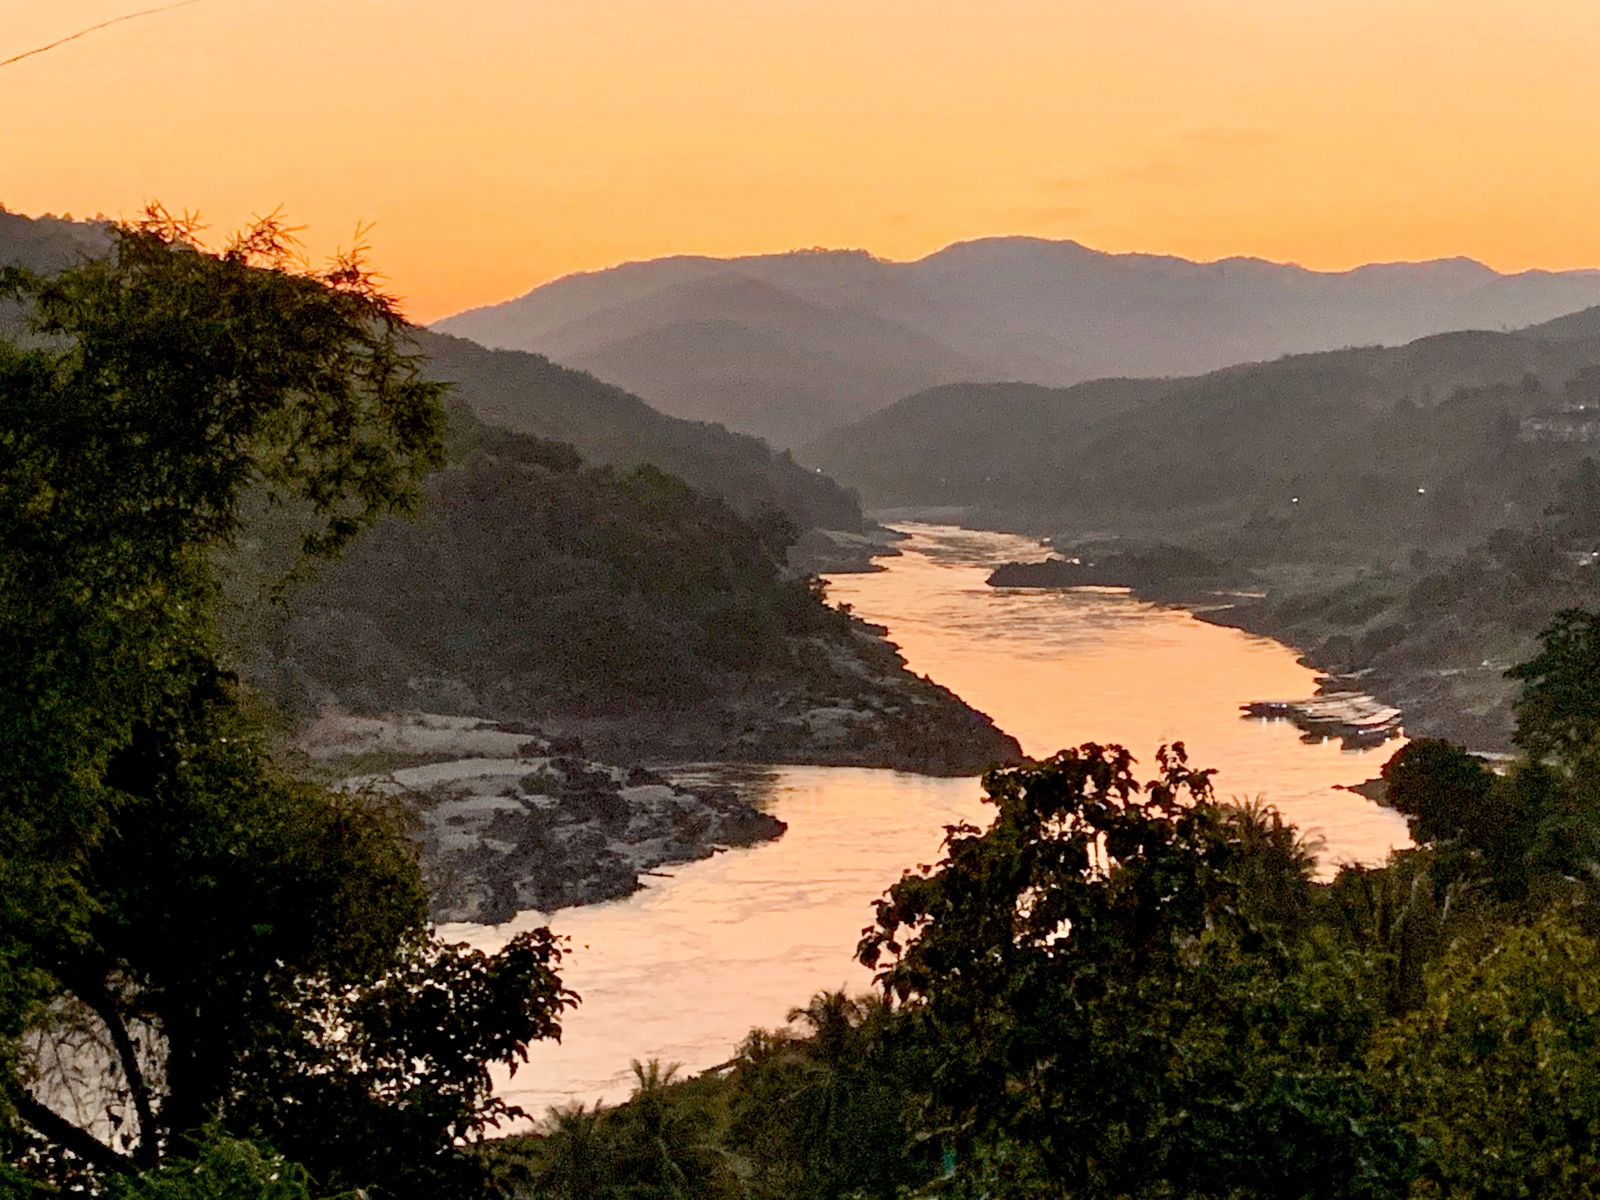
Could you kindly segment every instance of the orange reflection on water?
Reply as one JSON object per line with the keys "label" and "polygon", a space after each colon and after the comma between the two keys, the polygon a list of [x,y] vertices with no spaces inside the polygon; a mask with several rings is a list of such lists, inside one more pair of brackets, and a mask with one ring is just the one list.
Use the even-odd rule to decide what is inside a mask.
{"label": "orange reflection on water", "polygon": [[833,577],[829,594],[870,620],[886,625],[913,670],[943,683],[1021,740],[1025,752],[1038,758],[1087,741],[1123,743],[1149,768],[1158,745],[1183,740],[1195,765],[1217,768],[1216,789],[1222,798],[1263,796],[1305,830],[1325,838],[1324,863],[1381,860],[1391,846],[1409,844],[1402,819],[1355,794],[1335,789],[1369,780],[1403,741],[1368,752],[1344,752],[1336,741],[1306,745],[1289,723],[1240,720],[1239,705],[1252,700],[1305,698],[1314,692],[1314,676],[1280,643],[1202,622],[1186,611],[1152,605],[1110,588],[1057,591],[988,588],[983,579],[999,561],[1043,558],[1044,550],[1033,539],[910,524],[904,553],[887,573]]}
{"label": "orange reflection on water", "polygon": [[[751,1026],[775,1026],[820,988],[867,989],[871,978],[851,957],[874,900],[906,868],[936,858],[945,825],[986,817],[976,782],[843,767],[733,769],[790,830],[777,842],[680,867],[627,900],[558,912],[552,923],[574,946],[564,975],[584,1003],[567,1021],[563,1043],[535,1046],[530,1066],[499,1083],[505,1096],[539,1114],[548,1105],[627,1096],[632,1059],[660,1058],[695,1071],[727,1060]],[[1376,861],[1407,839],[1401,818],[1335,786],[1368,779],[1397,745],[1367,753],[1342,752],[1336,743],[1304,745],[1291,725],[1240,720],[1237,706],[1247,700],[1309,696],[1314,678],[1283,646],[1114,593],[997,591],[983,584],[992,563],[1042,553],[1026,538],[911,525],[904,552],[879,573],[834,578],[830,595],[888,629],[914,670],[929,675],[988,713],[1036,756],[1087,740],[1124,743],[1148,766],[1157,744],[1184,739],[1196,765],[1217,767],[1219,795],[1263,796],[1325,841],[1324,866],[1347,860]],[[489,947],[544,918],[528,913],[504,928],[454,927],[446,932]]]}

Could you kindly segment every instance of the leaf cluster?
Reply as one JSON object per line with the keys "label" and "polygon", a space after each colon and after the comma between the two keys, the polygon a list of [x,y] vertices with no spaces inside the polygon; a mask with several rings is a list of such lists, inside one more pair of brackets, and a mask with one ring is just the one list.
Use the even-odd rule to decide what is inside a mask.
{"label": "leaf cluster", "polygon": [[249,496],[266,496],[293,517],[300,560],[334,554],[381,515],[409,512],[442,452],[441,388],[424,377],[400,313],[354,254],[321,271],[297,267],[288,230],[269,218],[214,254],[197,245],[195,222],[154,210],[141,223],[112,229],[110,250],[48,278],[8,268],[0,287],[27,312],[27,335],[0,343],[0,713],[0,1141],[10,1176],[40,1186],[182,1195],[190,1177],[276,1196],[303,1191],[274,1155],[301,1165],[320,1191],[380,1184],[396,1194],[478,1194],[483,1168],[459,1148],[509,1114],[490,1094],[488,1064],[522,1058],[531,1039],[556,1035],[570,996],[559,983],[560,946],[543,930],[490,957],[436,944],[426,929],[424,895],[400,812],[377,798],[331,792],[287,776],[273,761],[249,699],[219,659],[217,555],[236,544]]}

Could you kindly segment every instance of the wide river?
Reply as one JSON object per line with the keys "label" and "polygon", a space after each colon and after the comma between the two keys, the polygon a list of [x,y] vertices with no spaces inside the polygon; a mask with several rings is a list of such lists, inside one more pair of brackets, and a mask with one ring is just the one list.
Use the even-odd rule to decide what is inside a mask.
{"label": "wide river", "polygon": [[[907,868],[937,856],[944,826],[961,819],[985,821],[977,780],[932,778],[882,770],[809,767],[738,768],[738,774],[790,828],[781,840],[679,867],[627,900],[558,912],[551,924],[572,943],[563,975],[584,1001],[566,1020],[563,1042],[535,1046],[530,1064],[499,1082],[503,1095],[537,1115],[550,1105],[626,1097],[634,1059],[680,1063],[687,1073],[726,1061],[749,1028],[783,1025],[787,1012],[821,989],[867,990],[871,976],[851,958],[874,899]],[[1106,590],[1055,592],[991,589],[983,581],[994,563],[1043,555],[1032,539],[939,526],[906,525],[909,538],[883,572],[833,577],[829,597],[886,628],[913,670],[929,676],[990,715],[1035,757],[1090,740],[1126,744],[1148,769],[1158,744],[1183,739],[1194,765],[1215,767],[1219,796],[1263,797],[1324,842],[1322,865],[1378,861],[1408,838],[1401,818],[1340,787],[1371,778],[1397,745],[1370,752],[1344,752],[1335,741],[1307,746],[1288,723],[1242,720],[1237,707],[1248,700],[1309,696],[1314,678],[1284,646]],[[503,927],[453,926],[441,932],[490,949],[544,917],[526,914]]]}

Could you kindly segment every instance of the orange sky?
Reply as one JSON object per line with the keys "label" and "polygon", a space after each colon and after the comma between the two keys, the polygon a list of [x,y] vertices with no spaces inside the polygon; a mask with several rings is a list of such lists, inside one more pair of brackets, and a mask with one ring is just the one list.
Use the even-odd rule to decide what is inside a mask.
{"label": "orange sky", "polygon": [[[18,212],[131,215],[149,198],[201,211],[220,229],[281,204],[320,253],[371,221],[374,257],[419,320],[507,297],[563,273],[674,252],[730,254],[817,245],[865,247],[890,258],[915,257],[956,239],[1004,232],[1073,238],[1103,249],[1164,251],[1202,259],[1244,253],[1332,268],[1375,260],[1469,254],[1502,269],[1600,265],[1600,4],[1595,0],[493,0],[206,0],[173,12],[119,25],[0,71],[0,203]],[[156,0],[0,0],[0,58]]]}

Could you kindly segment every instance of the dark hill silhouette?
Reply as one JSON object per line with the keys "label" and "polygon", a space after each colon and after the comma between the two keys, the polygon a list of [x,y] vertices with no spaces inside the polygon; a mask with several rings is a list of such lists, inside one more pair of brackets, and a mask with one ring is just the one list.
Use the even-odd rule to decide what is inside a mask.
{"label": "dark hill silhouette", "polygon": [[742,274],[718,273],[663,287],[540,332],[538,351],[630,390],[650,394],[652,402],[680,417],[718,421],[790,446],[933,383],[982,375],[983,368],[929,337],[906,328],[864,307],[838,308],[812,302],[765,281]]}
{"label": "dark hill silhouette", "polygon": [[[32,218],[9,212],[0,206],[0,267],[15,265],[46,273],[62,270],[88,255],[102,252],[109,243],[103,228],[100,224],[52,217]],[[0,298],[0,334],[17,333],[21,312],[14,303]]]}
{"label": "dark hill silhouette", "polygon": [[1600,306],[1594,306],[1533,326],[1521,331],[1525,336],[1554,340],[1600,338]]}
{"label": "dark hill silhouette", "polygon": [[418,345],[431,359],[433,375],[454,384],[455,393],[485,422],[517,432],[572,443],[592,463],[627,468],[648,462],[724,499],[744,515],[753,517],[775,507],[799,528],[858,529],[863,524],[857,499],[824,475],[798,466],[787,454],[777,453],[756,438],[728,431],[723,426],[668,416],[622,389],[529,352],[487,350],[472,341],[419,330]]}
{"label": "dark hill silhouette", "polygon": [[803,460],[836,464],[869,501],[881,505],[963,503],[1001,494],[1001,480],[1009,487],[1047,471],[1063,452],[1110,416],[1155,399],[1170,390],[1170,380],[1115,379],[1087,382],[1065,390],[1024,383],[943,385],[911,396],[854,424],[829,434],[802,452]]}
{"label": "dark hill silhouette", "polygon": [[33,218],[9,212],[0,206],[0,264],[15,263],[39,271],[53,271],[67,267],[85,255],[103,251],[109,243],[103,224],[48,216]]}
{"label": "dark hill silhouette", "polygon": [[[627,469],[648,462],[726,500],[744,516],[757,517],[776,508],[799,528],[859,529],[862,520],[855,498],[815,471],[803,469],[755,439],[712,424],[682,420],[657,411],[637,397],[585,374],[527,353],[491,351],[454,337],[418,330],[419,347],[433,359],[435,375],[455,383],[459,395],[484,420],[518,432],[571,443],[591,462]],[[30,218],[0,210],[0,265],[19,264],[44,273],[63,268],[82,256],[103,251],[109,243],[102,225],[55,217]],[[14,327],[18,314],[0,304],[0,328]]]}
{"label": "dark hill silhouette", "polygon": [[1372,265],[1345,272],[1321,272],[1244,257],[1201,264],[1169,256],[1101,253],[1076,243],[1027,238],[991,238],[954,245],[913,263],[887,262],[858,251],[812,251],[731,259],[677,256],[559,279],[513,301],[448,317],[438,328],[496,346],[537,350],[635,390],[677,415],[716,419],[792,446],[798,430],[817,433],[874,410],[923,385],[997,379],[1061,386],[1099,377],[1188,375],[1284,354],[1372,344],[1397,345],[1446,330],[1515,328],[1556,317],[1600,299],[1600,272],[1500,274],[1469,259]]}
{"label": "dark hill silhouette", "polygon": [[803,454],[878,504],[966,504],[1014,525],[1192,533],[1198,530],[1256,528],[1258,532],[1327,544],[1330,537],[1376,542],[1407,534],[1434,544],[1479,537],[1523,510],[1536,518],[1568,459],[1596,447],[1550,445],[1523,437],[1522,418],[1561,407],[1563,392],[1582,369],[1600,363],[1600,338],[1551,339],[1520,334],[1469,332],[1426,337],[1406,345],[1300,355],[1174,380],[1100,380],[1058,390],[1017,384],[959,385],[928,390],[817,441]]}

